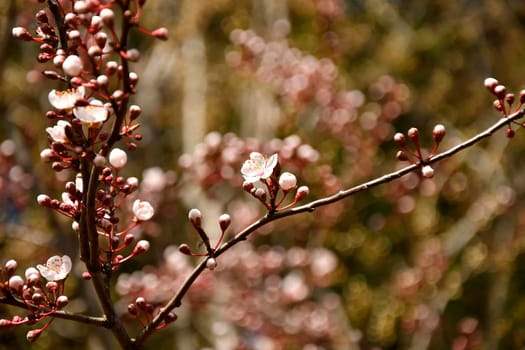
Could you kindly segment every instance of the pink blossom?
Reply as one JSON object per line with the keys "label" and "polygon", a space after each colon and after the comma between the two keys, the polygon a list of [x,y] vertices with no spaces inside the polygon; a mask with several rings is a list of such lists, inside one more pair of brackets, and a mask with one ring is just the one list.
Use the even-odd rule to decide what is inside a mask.
{"label": "pink blossom", "polygon": [[241,172],[246,181],[246,182],[253,183],[262,179],[266,179],[270,177],[278,163],[278,155],[274,154],[267,159],[265,156],[260,153],[256,152],[252,152],[250,155],[250,159],[246,160],[242,165]]}
{"label": "pink blossom", "polygon": [[137,199],[133,204],[132,209],[133,213],[138,221],[146,221],[152,218],[154,214],[154,210],[152,206],[149,202]]}
{"label": "pink blossom", "polygon": [[48,99],[50,103],[54,108],[59,109],[72,109],[75,105],[78,100],[83,99],[85,95],[85,88],[81,86],[76,89],[70,89],[63,91],[53,89],[48,95]]}
{"label": "pink blossom", "polygon": [[65,279],[71,270],[72,264],[70,257],[66,255],[61,257],[57,256],[53,256],[48,259],[45,265],[39,264],[36,266],[42,276],[47,280],[51,282]]}
{"label": "pink blossom", "polygon": [[53,140],[53,141],[61,143],[66,143],[69,141],[66,135],[66,131],[65,131],[67,127],[71,127],[71,124],[68,122],[63,120],[59,120],[55,126],[46,128],[46,131]]}

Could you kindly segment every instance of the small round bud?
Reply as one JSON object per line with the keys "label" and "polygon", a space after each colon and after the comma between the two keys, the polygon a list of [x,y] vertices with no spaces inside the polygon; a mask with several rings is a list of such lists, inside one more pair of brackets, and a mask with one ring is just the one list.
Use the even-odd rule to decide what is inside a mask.
{"label": "small round bud", "polygon": [[37,196],[37,201],[39,205],[49,207],[51,202],[51,198],[47,195],[45,194],[41,194]]}
{"label": "small round bud", "polygon": [[105,157],[100,155],[96,155],[94,159],[93,160],[94,165],[97,167],[102,167],[106,166],[107,162]]}
{"label": "small round bud", "polygon": [[8,282],[9,288],[17,292],[21,292],[22,289],[24,285],[24,281],[22,277],[18,275],[15,275],[10,277]]}
{"label": "small round bud", "polygon": [[506,129],[506,133],[505,131],[507,137],[509,138],[513,138],[515,135],[515,131],[511,128]]}
{"label": "small round bud", "polygon": [[394,141],[399,145],[397,146],[404,147],[406,144],[405,138],[404,134],[397,132],[394,136]]}
{"label": "small round bud", "polygon": [[83,69],[83,65],[81,60],[78,56],[74,55],[69,55],[64,61],[62,65],[62,68],[67,75],[75,77],[79,75],[82,71]]}
{"label": "small round bud", "polygon": [[52,293],[58,290],[58,286],[57,282],[52,281],[48,281],[45,286],[48,291]]}
{"label": "small round bud", "polygon": [[40,152],[40,158],[45,162],[50,162],[58,160],[54,151],[48,148],[46,148]]}
{"label": "small round bud", "polygon": [[504,99],[505,95],[506,95],[506,91],[507,91],[505,86],[503,85],[497,85],[494,89],[493,91],[494,93],[498,98],[499,99]]}
{"label": "small round bud", "polygon": [[206,268],[210,270],[214,270],[217,266],[217,263],[215,259],[213,258],[209,258],[206,262]]}
{"label": "small round bud", "polygon": [[525,90],[521,90],[519,94],[519,98],[520,104],[524,104],[525,102]]}
{"label": "small round bud", "polygon": [[500,112],[504,112],[504,107],[501,101],[499,100],[494,100],[493,103],[493,107]]}
{"label": "small round bud", "polygon": [[280,176],[278,181],[279,185],[279,186],[283,191],[287,192],[295,188],[297,184],[297,180],[295,176],[291,173],[287,172],[283,172]]}
{"label": "small round bud", "polygon": [[153,37],[154,37],[161,40],[167,40],[168,38],[168,29],[164,27],[162,27],[155,30],[151,33]]}
{"label": "small round bud", "polygon": [[256,188],[254,192],[253,191],[253,195],[257,198],[262,201],[266,201],[266,191],[264,189],[260,188]]}
{"label": "small round bud", "polygon": [[223,232],[228,228],[231,222],[231,218],[229,214],[222,214],[219,218],[219,225],[220,227]]}
{"label": "small round bud", "polygon": [[114,25],[115,15],[114,11],[108,8],[105,8],[100,11],[99,15],[102,19],[106,25],[106,26],[111,27]]}
{"label": "small round bud", "polygon": [[11,259],[7,261],[4,266],[8,275],[12,275],[15,271],[17,269],[18,265],[16,261],[17,260]]}
{"label": "small round bud", "polygon": [[30,34],[26,28],[22,27],[16,27],[12,28],[12,34],[14,38],[19,39],[25,41],[32,41],[33,39],[32,35]]}
{"label": "small round bud", "polygon": [[426,165],[421,168],[422,176],[426,178],[432,178],[434,175],[434,170],[430,165]]}
{"label": "small round bud", "polygon": [[484,81],[484,85],[489,91],[493,92],[495,87],[500,84],[499,83],[497,79],[489,77],[491,78],[486,78]]}
{"label": "small round bud", "polygon": [[115,148],[110,152],[109,157],[109,161],[112,166],[116,169],[118,170],[122,168],[126,165],[127,161],[127,156],[126,152],[119,148]]}
{"label": "small round bud", "polygon": [[134,316],[138,314],[138,309],[136,304],[132,303],[130,304],[128,304],[127,309],[129,314],[133,315]]}
{"label": "small round bud", "polygon": [[135,255],[143,253],[149,250],[150,246],[150,245],[149,241],[145,240],[141,240],[139,241],[138,241],[133,251],[134,256]]}
{"label": "small round bud", "polygon": [[91,273],[90,273],[86,271],[82,273],[82,278],[85,280],[91,280],[92,276]]}
{"label": "small round bud", "polygon": [[26,338],[28,342],[32,342],[36,341],[42,332],[42,329],[34,329],[36,330],[31,330],[27,332],[26,337]]}
{"label": "small round bud", "polygon": [[56,300],[56,304],[59,309],[63,308],[64,307],[68,304],[68,297],[64,295],[60,295]]}
{"label": "small round bud", "polygon": [[132,234],[129,233],[125,236],[124,241],[124,245],[127,246],[131,244],[135,239],[135,236]]}
{"label": "small round bud", "polygon": [[508,104],[510,106],[514,103],[515,99],[515,95],[512,93],[507,93],[505,96],[505,100]]}
{"label": "small round bud", "polygon": [[141,112],[142,111],[140,106],[136,105],[131,105],[129,109],[129,112],[130,120],[134,120],[140,116]]}
{"label": "small round bud", "polygon": [[178,248],[180,252],[186,255],[192,255],[191,249],[190,248],[188,244],[184,243],[182,244],[180,244]]}
{"label": "small round bud", "polygon": [[72,230],[76,232],[80,231],[80,225],[77,221],[73,221],[72,224]]}
{"label": "small round bud", "polygon": [[417,140],[418,138],[419,133],[418,129],[413,127],[414,128],[410,128],[407,133],[408,137],[413,140]]}
{"label": "small round bud", "polygon": [[446,132],[446,128],[443,125],[439,124],[435,126],[433,130],[433,136],[434,140],[436,143],[440,143],[444,137]]}
{"label": "small round bud", "polygon": [[141,297],[137,297],[135,301],[135,304],[140,307],[142,308],[145,307],[146,303],[146,302],[145,298]]}
{"label": "small round bud", "polygon": [[25,275],[26,279],[30,278],[30,276],[35,275],[39,278],[40,277],[40,273],[39,272],[36,268],[32,267],[30,267],[25,270]]}
{"label": "small round bud", "polygon": [[140,54],[139,50],[135,49],[128,49],[126,53],[126,57],[129,61],[133,62],[137,62],[140,58]]}
{"label": "small round bud", "polygon": [[200,228],[202,224],[202,215],[199,209],[194,208],[190,210],[188,214],[188,218],[189,220],[195,228]]}
{"label": "small round bud", "polygon": [[251,191],[254,187],[253,183],[252,182],[244,181],[243,184],[243,189],[247,192],[251,192]]}
{"label": "small round bud", "polygon": [[405,152],[400,150],[396,154],[396,158],[401,161],[408,161],[409,159]]}
{"label": "small round bud", "polygon": [[295,197],[295,201],[299,201],[305,198],[309,195],[309,188],[306,186],[300,186],[297,190]]}
{"label": "small round bud", "polygon": [[36,305],[40,305],[45,299],[43,295],[39,293],[34,293],[31,297],[32,302],[36,304]]}

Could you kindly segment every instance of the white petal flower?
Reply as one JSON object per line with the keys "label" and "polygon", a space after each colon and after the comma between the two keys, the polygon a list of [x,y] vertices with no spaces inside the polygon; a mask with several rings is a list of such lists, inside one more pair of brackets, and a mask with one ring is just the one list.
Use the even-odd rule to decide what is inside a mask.
{"label": "white petal flower", "polygon": [[48,99],[50,103],[54,108],[59,109],[72,109],[75,105],[75,104],[79,99],[83,99],[85,95],[85,91],[84,87],[80,86],[80,87],[63,91],[53,90],[48,94]]}
{"label": "white petal flower", "polygon": [[260,153],[256,152],[252,152],[250,155],[250,159],[245,161],[242,166],[241,171],[243,176],[247,182],[253,183],[261,179],[266,179],[270,177],[273,173],[274,169],[278,162],[278,155],[274,154],[267,159],[265,156]]}
{"label": "white petal flower", "polygon": [[100,101],[96,100],[91,100],[90,105],[79,107],[75,107],[73,110],[74,116],[82,122],[87,124],[100,123],[105,121],[108,117],[109,113],[105,106]]}
{"label": "white petal flower", "polygon": [[154,214],[154,210],[152,206],[149,202],[137,199],[133,204],[132,209],[133,213],[138,221],[146,221],[152,218]]}
{"label": "white petal flower", "polygon": [[47,280],[51,282],[65,279],[71,270],[72,264],[70,257],[66,255],[61,257],[57,256],[53,256],[48,259],[45,265],[39,264],[36,266],[42,276]]}
{"label": "white petal flower", "polygon": [[65,131],[66,127],[71,127],[71,124],[68,122],[63,120],[59,120],[55,126],[46,128],[46,131],[55,142],[63,143],[67,143],[68,139]]}

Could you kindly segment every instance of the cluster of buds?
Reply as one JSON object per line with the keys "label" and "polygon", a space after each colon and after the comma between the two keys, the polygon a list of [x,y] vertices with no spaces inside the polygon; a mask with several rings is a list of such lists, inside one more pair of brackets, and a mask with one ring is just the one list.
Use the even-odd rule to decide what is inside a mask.
{"label": "cluster of buds", "polygon": [[401,149],[396,154],[397,159],[401,161],[407,161],[413,164],[420,165],[422,175],[427,178],[432,178],[434,175],[434,169],[427,163],[436,153],[441,142],[446,134],[446,130],[444,126],[439,124],[434,127],[432,135],[433,135],[434,145],[432,149],[428,154],[423,150],[421,148],[419,140],[419,130],[414,127],[408,130],[407,135],[414,147],[412,150],[407,144],[405,135],[399,132],[394,135],[394,140]]}
{"label": "cluster of buds", "polygon": [[[507,92],[507,88],[494,78],[487,78],[483,81],[485,86],[496,98],[493,103],[494,108],[500,112],[504,116],[514,113],[520,110],[525,102],[525,89],[521,90],[519,94],[519,103],[514,107],[513,107],[515,100],[515,94]],[[511,138],[515,135],[515,131],[512,128],[511,122],[509,124],[506,133],[507,137]],[[517,125],[524,126],[522,123]]]}
{"label": "cluster of buds", "polygon": [[[145,298],[140,296],[136,298],[134,302],[128,304],[127,309],[129,315],[134,318],[139,322],[145,327],[152,320],[154,315],[157,308],[154,304],[147,302]],[[157,327],[157,330],[163,328],[170,323],[176,321],[178,317],[174,312],[170,312],[164,320],[162,324]]]}
{"label": "cluster of buds", "polygon": [[[249,159],[242,164],[241,172],[245,180],[243,184],[244,190],[260,201],[270,212],[287,209],[306,197],[309,193],[309,188],[306,186],[297,187],[297,179],[291,172],[281,172],[278,158],[278,154],[274,154],[267,158],[262,154],[258,152],[251,152]],[[289,193],[297,188],[296,193],[293,201],[287,205],[280,207]],[[258,182],[264,183],[266,189],[254,185]],[[279,191],[282,191],[282,196],[278,199]]]}
{"label": "cluster of buds", "polygon": [[194,256],[207,256],[206,267],[210,270],[214,270],[217,266],[217,262],[215,258],[215,252],[222,242],[226,231],[231,222],[231,218],[229,214],[223,214],[219,217],[218,221],[220,229],[220,234],[213,248],[211,245],[209,237],[202,226],[202,214],[199,209],[193,208],[188,212],[188,218],[193,227],[198,233],[202,243],[206,249],[206,253],[193,253],[188,244],[184,243],[179,246],[179,251],[185,255]]}
{"label": "cluster of buds", "polygon": [[[65,307],[68,303],[68,298],[64,293],[64,282],[72,268],[72,263],[70,257],[66,255],[61,257],[57,256],[50,257],[47,261],[45,265],[39,264],[35,267],[31,267],[26,269],[23,277],[15,273],[19,264],[14,260],[10,260],[5,263],[4,269],[0,269],[0,295],[5,299],[29,311],[29,315],[24,317],[17,315],[10,320],[6,319],[0,319],[0,327],[5,327],[21,325],[32,325],[45,319]],[[28,341],[35,341],[40,335],[50,324],[54,320],[52,318],[41,328],[30,330],[27,334]]]}

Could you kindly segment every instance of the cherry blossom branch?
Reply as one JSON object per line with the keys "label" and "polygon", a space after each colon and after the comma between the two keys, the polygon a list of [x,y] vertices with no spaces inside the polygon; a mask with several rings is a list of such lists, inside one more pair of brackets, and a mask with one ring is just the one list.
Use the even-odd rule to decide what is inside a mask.
{"label": "cherry blossom branch", "polygon": [[[313,212],[316,208],[334,203],[363,191],[391,182],[399,178],[423,167],[440,161],[450,157],[478,143],[494,134],[497,131],[508,126],[508,124],[521,118],[525,115],[525,108],[501,119],[485,130],[466,141],[460,144],[419,163],[410,165],[399,170],[379,177],[364,183],[348,189],[342,190],[331,196],[312,201],[304,205],[283,211],[270,211],[264,216],[244,229],[213,252],[213,258],[218,257],[238,243],[247,239],[249,235],[261,227],[271,222],[290,216],[305,212]],[[212,257],[208,257],[200,262],[182,284],[176,294],[172,297],[155,317],[142,331],[133,342],[140,347],[145,341],[162,323],[168,316],[172,310],[180,306],[185,295],[196,280],[206,268],[207,260]]]}

